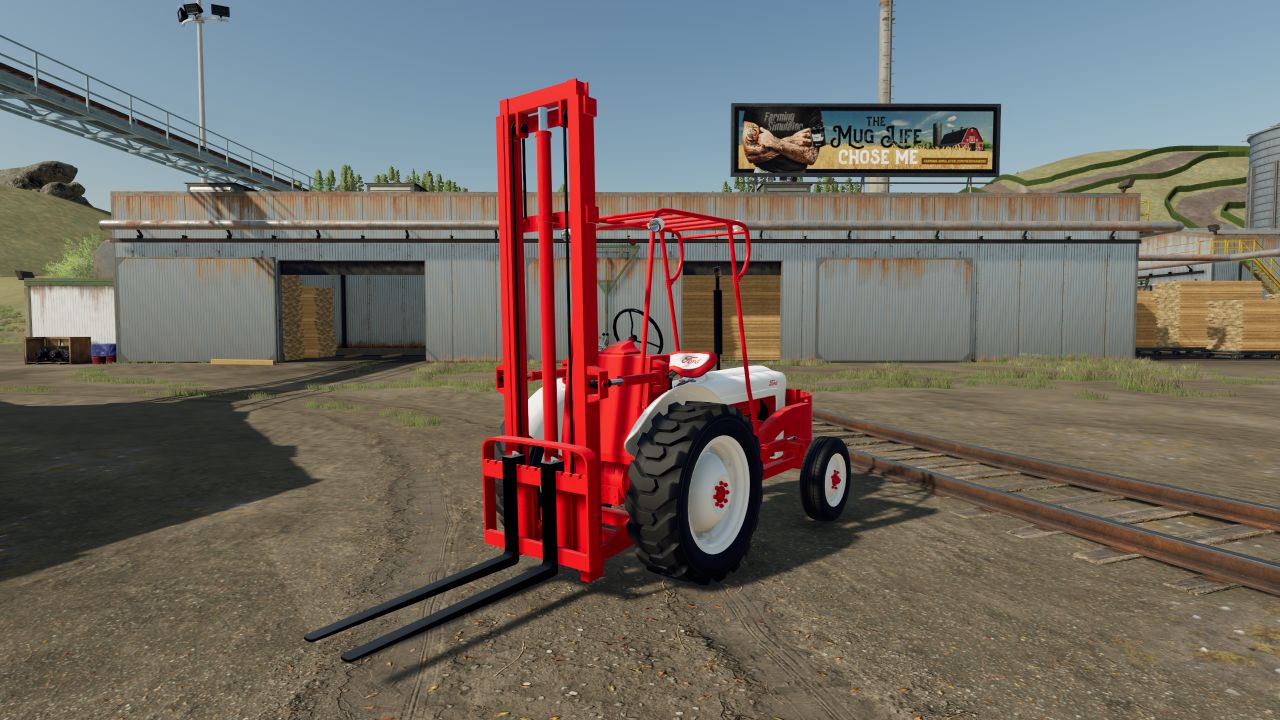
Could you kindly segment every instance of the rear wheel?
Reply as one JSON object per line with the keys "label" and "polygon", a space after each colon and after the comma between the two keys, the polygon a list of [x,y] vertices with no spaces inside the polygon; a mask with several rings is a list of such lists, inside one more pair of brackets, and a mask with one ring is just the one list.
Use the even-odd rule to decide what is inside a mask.
{"label": "rear wheel", "polygon": [[719,581],[738,568],[747,552],[758,518],[762,495],[762,469],[758,442],[748,421],[739,410],[717,403],[690,402],[677,404],[653,417],[639,439],[636,456],[630,467],[626,506],[629,515],[628,530],[641,560],[653,572],[702,584]]}
{"label": "rear wheel", "polygon": [[803,506],[807,515],[815,520],[828,521],[837,519],[841,514],[848,499],[848,482],[850,470],[850,462],[847,448],[843,441],[832,437],[818,437],[811,443],[803,462],[800,477],[800,493]]}

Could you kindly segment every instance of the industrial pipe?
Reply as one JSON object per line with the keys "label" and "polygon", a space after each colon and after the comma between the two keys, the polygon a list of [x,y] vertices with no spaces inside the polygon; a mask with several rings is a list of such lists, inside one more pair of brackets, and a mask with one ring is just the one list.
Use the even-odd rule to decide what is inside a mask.
{"label": "industrial pipe", "polygon": [[[1054,231],[1109,232],[1136,232],[1146,236],[1180,231],[1183,226],[1176,222],[1132,221],[1037,221],[991,220],[969,221],[887,220],[810,222],[809,221],[761,221],[748,224],[754,231],[828,231],[851,232],[882,230],[937,232],[1031,232]],[[98,223],[103,230],[257,230],[400,231],[496,231],[497,222],[486,221],[293,220],[229,219],[225,220],[103,220]],[[609,231],[607,225],[598,230]]]}

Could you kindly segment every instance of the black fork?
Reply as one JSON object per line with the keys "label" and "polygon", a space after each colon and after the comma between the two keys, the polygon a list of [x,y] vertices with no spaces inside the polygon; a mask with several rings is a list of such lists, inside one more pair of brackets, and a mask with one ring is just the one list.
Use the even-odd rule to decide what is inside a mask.
{"label": "black fork", "polygon": [[[554,458],[540,462],[541,490],[539,503],[542,521],[542,537],[543,559],[541,564],[501,583],[455,603],[425,617],[342,654],[342,659],[349,662],[357,660],[510,596],[555,576],[559,570],[558,559],[556,492],[556,476],[564,464],[562,460]],[[523,453],[513,452],[502,457],[503,468],[504,550],[502,554],[445,578],[372,607],[305,635],[307,641],[314,642],[461,586],[517,564],[520,558],[517,493],[517,472],[524,459]]]}

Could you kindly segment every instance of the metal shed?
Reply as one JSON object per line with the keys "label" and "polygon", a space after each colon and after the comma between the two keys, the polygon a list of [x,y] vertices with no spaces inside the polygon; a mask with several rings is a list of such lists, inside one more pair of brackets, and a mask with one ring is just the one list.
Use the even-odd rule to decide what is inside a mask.
{"label": "metal shed", "polygon": [[[751,262],[777,264],[781,357],[879,361],[961,360],[1034,354],[1132,356],[1140,198],[1126,195],[599,193],[601,215],[653,207],[671,207],[741,219],[754,229]],[[342,274],[310,274],[304,282],[336,288],[345,307],[347,344],[419,344],[429,359],[493,359],[499,355],[498,272],[494,231],[495,197],[490,193],[285,193],[117,193],[113,195],[121,357],[128,360],[194,360],[240,356],[279,357],[279,321],[273,293],[281,273],[331,264]],[[601,329],[618,308],[638,305],[644,285],[643,263],[625,233],[601,234]],[[686,261],[728,264],[726,247],[691,243]],[[226,271],[213,283],[200,270],[253,259],[252,282]],[[198,339],[177,330],[189,315],[206,318]],[[665,294],[654,293],[660,321],[666,330]],[[683,281],[673,293],[678,318],[683,306]],[[536,312],[536,287],[528,288],[532,312]],[[1060,227],[1024,232],[1018,226]]]}

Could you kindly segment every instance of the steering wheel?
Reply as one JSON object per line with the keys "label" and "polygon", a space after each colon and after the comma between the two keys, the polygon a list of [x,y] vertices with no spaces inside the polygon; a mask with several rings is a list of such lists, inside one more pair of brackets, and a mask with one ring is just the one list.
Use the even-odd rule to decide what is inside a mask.
{"label": "steering wheel", "polygon": [[[636,333],[635,322],[636,317],[644,318],[644,311],[634,308],[626,308],[619,311],[613,319],[612,324],[613,333],[615,341],[621,342],[625,337],[638,342],[640,338]],[[661,329],[651,315],[647,320],[650,328],[650,335],[646,344],[656,348],[653,354],[661,354],[664,347],[664,338]],[[619,322],[625,315],[628,319],[629,334],[625,336],[619,332]],[[657,342],[652,339],[656,334]]]}

